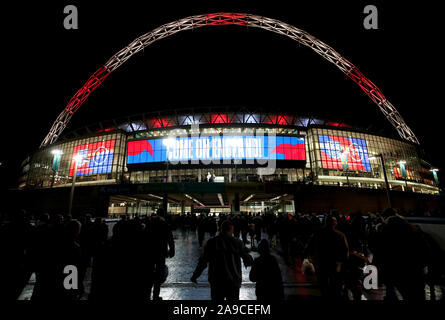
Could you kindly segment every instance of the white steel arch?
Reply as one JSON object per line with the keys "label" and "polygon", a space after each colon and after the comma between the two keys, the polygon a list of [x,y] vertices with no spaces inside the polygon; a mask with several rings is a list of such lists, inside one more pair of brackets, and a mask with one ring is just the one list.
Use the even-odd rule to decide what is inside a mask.
{"label": "white steel arch", "polygon": [[407,125],[397,110],[385,97],[376,85],[368,79],[350,62],[329,46],[306,32],[293,26],[274,19],[249,14],[231,13],[213,13],[188,17],[165,24],[137,38],[124,48],[111,57],[100,69],[96,71],[76,93],[56,119],[47,135],[39,147],[54,143],[66,127],[72,116],[87,98],[91,92],[99,86],[110,73],[114,71],[132,56],[156,41],[182,31],[210,25],[237,25],[260,28],[286,36],[310,48],[334,65],[360,86],[360,87],[381,110],[403,139],[419,144],[417,137]]}

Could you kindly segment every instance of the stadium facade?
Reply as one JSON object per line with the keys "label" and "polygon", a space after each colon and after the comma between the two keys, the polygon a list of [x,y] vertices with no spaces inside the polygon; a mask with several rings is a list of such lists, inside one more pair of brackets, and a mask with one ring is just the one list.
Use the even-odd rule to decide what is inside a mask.
{"label": "stadium facade", "polygon": [[[293,211],[335,208],[345,211],[358,210],[379,210],[393,204],[411,209],[426,210],[435,202],[437,208],[438,180],[434,168],[424,160],[419,141],[397,110],[374,83],[353,64],[328,45],[305,31],[276,19],[244,13],[219,12],[186,17],[160,26],[138,37],[113,55],[107,62],[94,72],[69,101],[54,122],[38,150],[24,161],[20,189],[27,191],[35,190],[32,205],[39,203],[42,210],[51,207],[63,211],[67,191],[77,186],[75,206],[80,210],[95,206],[99,214],[134,213],[151,213],[160,205],[172,212],[187,212],[199,210],[263,212],[269,210]],[[358,85],[384,115],[397,132],[400,138],[377,134],[341,123],[286,113],[212,108],[146,114],[87,127],[85,131],[62,135],[72,117],[92,92],[131,57],[157,41],[180,32],[208,26],[223,26],[227,25],[262,29],[287,37],[312,50],[333,65]],[[395,202],[391,204],[391,193]]]}
{"label": "stadium facade", "polygon": [[[98,189],[100,194],[108,194],[108,214],[132,213],[149,214],[162,205],[167,206],[169,211],[175,213],[198,211],[227,212],[231,211],[262,212],[269,210],[298,211],[295,200],[303,186],[317,186],[318,190],[345,190],[364,193],[379,192],[384,194],[386,185],[383,170],[385,170],[391,192],[410,194],[439,194],[438,182],[431,165],[422,159],[423,152],[417,144],[398,138],[376,134],[344,123],[299,116],[299,114],[213,108],[163,112],[149,113],[95,124],[66,134],[56,142],[40,149],[26,159],[23,164],[23,175],[20,180],[19,189],[70,189],[76,174],[76,188],[87,186]],[[383,159],[384,169],[379,154]]]}

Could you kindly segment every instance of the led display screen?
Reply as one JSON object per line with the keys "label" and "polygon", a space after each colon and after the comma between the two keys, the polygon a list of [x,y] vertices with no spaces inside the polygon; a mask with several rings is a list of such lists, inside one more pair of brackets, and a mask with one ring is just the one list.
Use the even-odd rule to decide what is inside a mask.
{"label": "led display screen", "polygon": [[336,169],[364,171],[371,171],[371,166],[369,160],[367,145],[366,140],[362,139],[337,136],[319,135],[319,139],[322,167],[328,169]]}
{"label": "led display screen", "polygon": [[397,167],[393,167],[395,177],[398,179],[403,179],[405,178],[410,181],[414,181],[415,179],[414,175],[414,171],[409,169],[406,169],[406,175],[405,177],[401,169],[402,168]]}
{"label": "led display screen", "polygon": [[86,175],[106,173],[110,173],[112,169],[113,156],[114,154],[115,140],[107,140],[109,141],[97,142],[75,146],[73,149],[73,159],[71,163],[69,172],[69,176],[73,176],[75,168],[75,161],[74,159],[78,154],[81,158],[77,165],[77,176],[82,175]]}
{"label": "led display screen", "polygon": [[128,142],[127,159],[128,164],[161,162],[170,161],[208,160],[241,159],[259,159],[264,160],[269,159],[284,160],[306,160],[305,145],[304,137],[276,136],[278,137],[258,136],[240,136],[211,136],[166,138],[130,141]]}

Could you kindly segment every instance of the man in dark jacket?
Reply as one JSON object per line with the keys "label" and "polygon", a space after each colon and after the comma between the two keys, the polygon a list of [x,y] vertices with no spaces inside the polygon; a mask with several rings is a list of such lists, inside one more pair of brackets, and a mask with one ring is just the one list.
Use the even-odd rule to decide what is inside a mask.
{"label": "man in dark jacket", "polygon": [[226,220],[221,226],[221,232],[215,237],[208,240],[204,248],[204,251],[192,276],[191,281],[196,283],[198,278],[209,264],[208,280],[211,287],[211,298],[215,301],[220,301],[226,299],[229,301],[235,301],[239,300],[239,293],[242,281],[241,262],[241,258],[246,268],[252,264],[252,259],[242,241],[233,237],[234,227],[232,221]]}
{"label": "man in dark jacket", "polygon": [[400,215],[394,215],[387,218],[381,229],[377,246],[375,251],[375,255],[379,262],[379,275],[383,274],[382,278],[386,288],[386,300],[397,299],[394,288],[397,288],[404,300],[413,301],[420,301],[425,300],[425,278],[424,269],[428,264],[431,249],[422,234],[418,231]]}
{"label": "man in dark jacket", "polygon": [[314,256],[316,264],[317,276],[320,285],[323,298],[324,297],[338,299],[341,297],[341,273],[342,265],[346,262],[349,255],[349,248],[347,240],[344,234],[336,229],[337,223],[337,219],[332,216],[327,216],[325,222],[325,226],[316,234],[310,239],[305,251],[304,256],[307,257]]}
{"label": "man in dark jacket", "polygon": [[170,225],[166,222],[164,210],[158,208],[157,215],[153,217],[146,229],[146,236],[149,244],[151,256],[153,263],[154,275],[153,282],[149,287],[153,286],[153,300],[161,300],[163,299],[159,296],[161,283],[164,281],[166,265],[165,262],[167,257],[173,258],[175,254],[175,244]]}
{"label": "man in dark jacket", "polygon": [[275,257],[271,255],[269,243],[266,239],[262,239],[258,244],[258,251],[260,256],[254,260],[249,276],[250,280],[256,283],[256,291],[257,300],[262,301],[279,301],[284,299],[284,295],[281,271]]}

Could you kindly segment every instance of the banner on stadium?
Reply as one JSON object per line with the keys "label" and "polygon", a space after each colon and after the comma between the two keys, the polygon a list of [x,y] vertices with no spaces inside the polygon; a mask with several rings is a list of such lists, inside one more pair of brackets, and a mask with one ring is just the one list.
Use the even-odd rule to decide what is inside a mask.
{"label": "banner on stadium", "polygon": [[173,161],[182,161],[225,160],[230,159],[245,160],[249,159],[262,160],[272,159],[279,160],[306,160],[305,143],[304,137],[279,136],[275,137],[245,135],[247,136],[239,135],[235,136],[211,136],[166,138],[128,141],[127,150],[127,164],[147,163]]}
{"label": "banner on stadium", "polygon": [[70,167],[69,174],[70,177],[74,175],[75,166],[75,162],[74,158],[79,155],[81,159],[77,165],[77,176],[81,175],[85,175],[106,173],[110,173],[112,169],[113,157],[114,154],[115,140],[107,140],[109,141],[96,142],[88,144],[84,144],[73,147],[73,156]]}
{"label": "banner on stadium", "polygon": [[362,139],[337,136],[319,135],[319,141],[321,157],[322,167],[328,169],[334,169],[358,171],[371,171],[371,166],[369,160],[368,150],[366,140]]}

